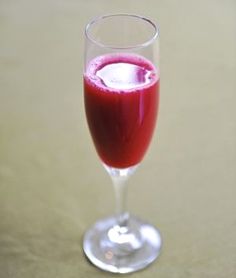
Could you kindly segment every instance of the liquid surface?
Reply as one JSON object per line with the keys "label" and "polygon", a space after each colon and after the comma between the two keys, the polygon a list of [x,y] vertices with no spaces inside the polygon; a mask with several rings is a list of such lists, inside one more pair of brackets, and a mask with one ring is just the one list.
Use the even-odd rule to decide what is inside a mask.
{"label": "liquid surface", "polygon": [[159,79],[154,66],[151,62],[140,56],[128,54],[113,54],[98,57],[91,61],[88,66],[84,78],[84,94],[86,114],[89,127],[97,152],[101,159],[106,165],[117,168],[126,168],[138,164],[142,159],[148,147],[154,130],[158,108],[159,96]]}
{"label": "liquid surface", "polygon": [[151,77],[152,71],[148,70],[141,66],[122,62],[124,63],[119,63],[109,64],[105,66],[96,72],[96,74],[102,81],[106,87],[117,89],[133,89],[144,85],[150,83],[150,79]]}

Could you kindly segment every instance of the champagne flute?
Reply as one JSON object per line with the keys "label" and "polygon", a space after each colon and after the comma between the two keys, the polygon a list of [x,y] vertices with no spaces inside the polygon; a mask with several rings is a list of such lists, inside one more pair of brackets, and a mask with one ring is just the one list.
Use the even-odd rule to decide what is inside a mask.
{"label": "champagne flute", "polygon": [[126,181],[134,172],[142,160],[149,145],[154,131],[158,111],[159,97],[159,34],[156,25],[150,20],[141,16],[129,14],[114,14],[101,16],[93,20],[86,26],[85,35],[84,99],[85,109],[88,126],[98,155],[111,178],[114,188],[116,199],[116,211],[115,215],[99,221],[85,233],[83,247],[85,254],[92,263],[103,270],[116,273],[128,273],[142,269],[151,263],[158,257],[161,247],[161,239],[159,231],[151,225],[129,214],[126,209]]}

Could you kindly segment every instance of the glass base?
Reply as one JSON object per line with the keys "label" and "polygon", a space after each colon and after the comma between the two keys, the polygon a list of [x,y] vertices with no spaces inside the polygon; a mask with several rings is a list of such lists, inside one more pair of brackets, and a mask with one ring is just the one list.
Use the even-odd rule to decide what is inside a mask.
{"label": "glass base", "polygon": [[121,227],[116,225],[116,219],[113,217],[98,221],[91,229],[87,231],[84,237],[83,246],[84,251],[89,260],[100,269],[115,273],[130,273],[144,268],[154,261],[160,253],[161,247],[161,239],[159,231],[157,229],[150,225],[141,221],[134,217],[129,217],[128,223],[127,227]]}

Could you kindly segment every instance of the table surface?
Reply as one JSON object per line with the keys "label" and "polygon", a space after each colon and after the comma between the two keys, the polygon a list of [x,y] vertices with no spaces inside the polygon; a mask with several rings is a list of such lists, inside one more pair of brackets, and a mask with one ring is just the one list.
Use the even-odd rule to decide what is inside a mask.
{"label": "table surface", "polygon": [[114,210],[114,195],[110,180],[100,163],[91,141],[84,114],[82,78],[83,58],[83,28],[92,17],[106,13],[128,12],[146,15],[159,23],[161,36],[161,100],[158,124],[151,146],[141,166],[129,182],[128,203],[130,212],[152,223],[160,229],[164,243],[162,253],[158,260],[145,270],[130,275],[130,277],[168,277],[175,278],[204,277],[231,278],[236,277],[236,110],[236,4],[235,0],[164,1],[52,0],[48,1],[2,0],[0,4],[0,201],[0,278],[52,277],[63,278],[113,277],[113,275],[96,269],[84,257],[81,245],[84,231],[98,219],[112,214]]}

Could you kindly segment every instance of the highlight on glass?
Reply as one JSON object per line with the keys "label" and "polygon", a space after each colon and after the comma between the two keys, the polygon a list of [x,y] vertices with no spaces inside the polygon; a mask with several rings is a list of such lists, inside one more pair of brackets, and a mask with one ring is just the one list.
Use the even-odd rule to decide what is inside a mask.
{"label": "highlight on glass", "polygon": [[[158,113],[160,72],[159,59],[159,36],[158,29],[152,21],[142,16],[127,14],[104,15],[93,20],[86,26],[85,33],[84,98],[86,117],[91,136],[98,155],[105,169],[110,176],[114,188],[116,203],[116,211],[110,217],[98,221],[85,233],[83,243],[84,252],[90,261],[99,268],[113,273],[128,273],[142,269],[154,261],[160,253],[161,247],[161,239],[159,231],[151,225],[130,214],[126,208],[126,194],[127,188],[126,183],[130,176],[136,171],[148,148],[153,135]],[[105,194],[104,198],[109,198]]]}

